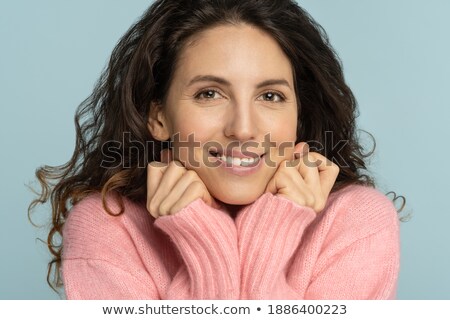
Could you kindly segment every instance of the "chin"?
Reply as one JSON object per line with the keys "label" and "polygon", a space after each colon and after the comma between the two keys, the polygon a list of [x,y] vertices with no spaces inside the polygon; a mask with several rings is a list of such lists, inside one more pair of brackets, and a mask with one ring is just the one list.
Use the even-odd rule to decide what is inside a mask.
{"label": "chin", "polygon": [[252,203],[258,199],[264,192],[264,190],[257,191],[255,190],[250,190],[247,192],[238,192],[241,190],[234,190],[230,192],[223,190],[217,190],[217,192],[212,192],[213,197],[222,202],[227,204],[234,205],[246,205]]}

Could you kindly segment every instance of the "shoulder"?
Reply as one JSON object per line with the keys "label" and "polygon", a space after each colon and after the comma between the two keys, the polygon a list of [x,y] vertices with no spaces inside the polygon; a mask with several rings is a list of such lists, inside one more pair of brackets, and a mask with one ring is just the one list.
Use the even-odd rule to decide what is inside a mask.
{"label": "shoulder", "polygon": [[369,186],[357,185],[349,185],[329,196],[333,202],[338,202],[342,206],[348,206],[348,209],[358,209],[370,207],[370,209],[391,209],[396,210],[392,202],[387,196],[377,189]]}
{"label": "shoulder", "polygon": [[[117,194],[113,196],[109,196],[105,199],[105,203],[112,214],[105,209],[103,200],[101,194],[97,192],[87,196],[73,206],[68,213],[63,230],[63,254],[64,258],[99,258],[99,253],[103,252],[119,250],[119,243],[122,251],[127,250],[127,246],[131,247],[135,238],[143,237],[153,229],[153,218],[146,212],[146,208],[128,199]],[[120,209],[120,200],[123,204],[123,212],[119,215]]]}
{"label": "shoulder", "polygon": [[[68,213],[65,228],[65,232],[71,231],[71,229],[82,226],[88,230],[94,228],[100,231],[112,227],[120,226],[125,226],[132,222],[138,224],[151,222],[155,219],[149,215],[145,207],[128,199],[118,194],[110,195],[103,199],[100,193],[96,192],[87,196],[73,206]],[[106,206],[110,212],[106,211]]]}
{"label": "shoulder", "polygon": [[328,203],[323,213],[323,218],[334,225],[333,229],[348,229],[353,230],[354,235],[358,237],[363,237],[386,229],[390,229],[394,232],[398,232],[398,224],[399,218],[396,210],[392,202],[387,196],[377,189],[369,186],[354,185],[350,185],[330,195]]}

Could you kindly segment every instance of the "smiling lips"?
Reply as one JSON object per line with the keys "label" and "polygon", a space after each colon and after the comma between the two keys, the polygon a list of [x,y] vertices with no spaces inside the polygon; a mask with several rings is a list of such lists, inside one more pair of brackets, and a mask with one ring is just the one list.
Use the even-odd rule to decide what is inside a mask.
{"label": "smiling lips", "polygon": [[262,161],[261,160],[265,153],[250,152],[246,150],[242,152],[238,150],[228,149],[223,152],[223,149],[213,148],[209,150],[209,154],[219,160],[220,164],[219,168],[221,168],[234,175],[242,176],[246,176],[254,173],[258,171],[261,166]]}
{"label": "smiling lips", "polygon": [[237,166],[248,167],[253,165],[258,162],[259,162],[260,158],[261,157],[251,158],[245,158],[231,157],[229,156],[227,157],[224,155],[221,156],[217,155],[216,158],[230,165]]}
{"label": "smiling lips", "polygon": [[247,151],[244,153],[238,150],[231,149],[225,150],[225,152],[221,149],[214,148],[209,150],[209,153],[213,156],[229,166],[246,167],[254,167],[260,160],[262,156],[254,152],[249,152]]}

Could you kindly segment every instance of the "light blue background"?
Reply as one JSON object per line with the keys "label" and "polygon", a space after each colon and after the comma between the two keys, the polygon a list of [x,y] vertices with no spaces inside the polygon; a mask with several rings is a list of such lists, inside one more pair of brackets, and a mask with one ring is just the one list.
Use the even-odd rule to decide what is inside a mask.
{"label": "light blue background", "polygon": [[[398,293],[399,299],[450,299],[450,214],[445,201],[449,199],[449,135],[446,128],[450,117],[450,61],[450,2],[446,0],[416,1],[368,0],[310,0],[298,2],[324,27],[343,62],[346,78],[359,103],[361,115],[358,120],[361,128],[372,133],[377,140],[377,150],[370,167],[378,179],[380,189],[385,192],[393,190],[407,197],[407,210],[413,213],[412,221],[401,224],[401,269]],[[1,145],[0,168],[1,172],[0,187],[1,214],[0,231],[0,299],[58,299],[45,282],[48,254],[46,249],[36,238],[45,238],[45,233],[34,228],[28,223],[26,209],[33,196],[24,185],[34,180],[34,170],[42,164],[59,165],[68,161],[73,151],[75,135],[73,117],[77,105],[88,96],[118,39],[149,5],[149,1],[88,0],[68,1],[16,1],[0,2],[0,102],[1,108],[0,129]],[[49,207],[36,209],[35,218],[45,215]]]}

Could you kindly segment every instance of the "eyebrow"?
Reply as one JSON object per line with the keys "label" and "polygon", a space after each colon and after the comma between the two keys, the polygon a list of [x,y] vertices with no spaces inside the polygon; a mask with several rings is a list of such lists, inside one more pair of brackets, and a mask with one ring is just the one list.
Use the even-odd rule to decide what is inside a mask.
{"label": "eyebrow", "polygon": [[[188,86],[188,87],[192,85],[197,82],[204,82],[209,81],[216,82],[222,84],[222,85],[231,86],[230,82],[223,78],[212,75],[197,75],[189,81]],[[258,89],[262,87],[268,86],[271,85],[282,85],[286,86],[291,89],[291,86],[290,86],[288,81],[284,79],[268,79],[257,84],[256,87]]]}

